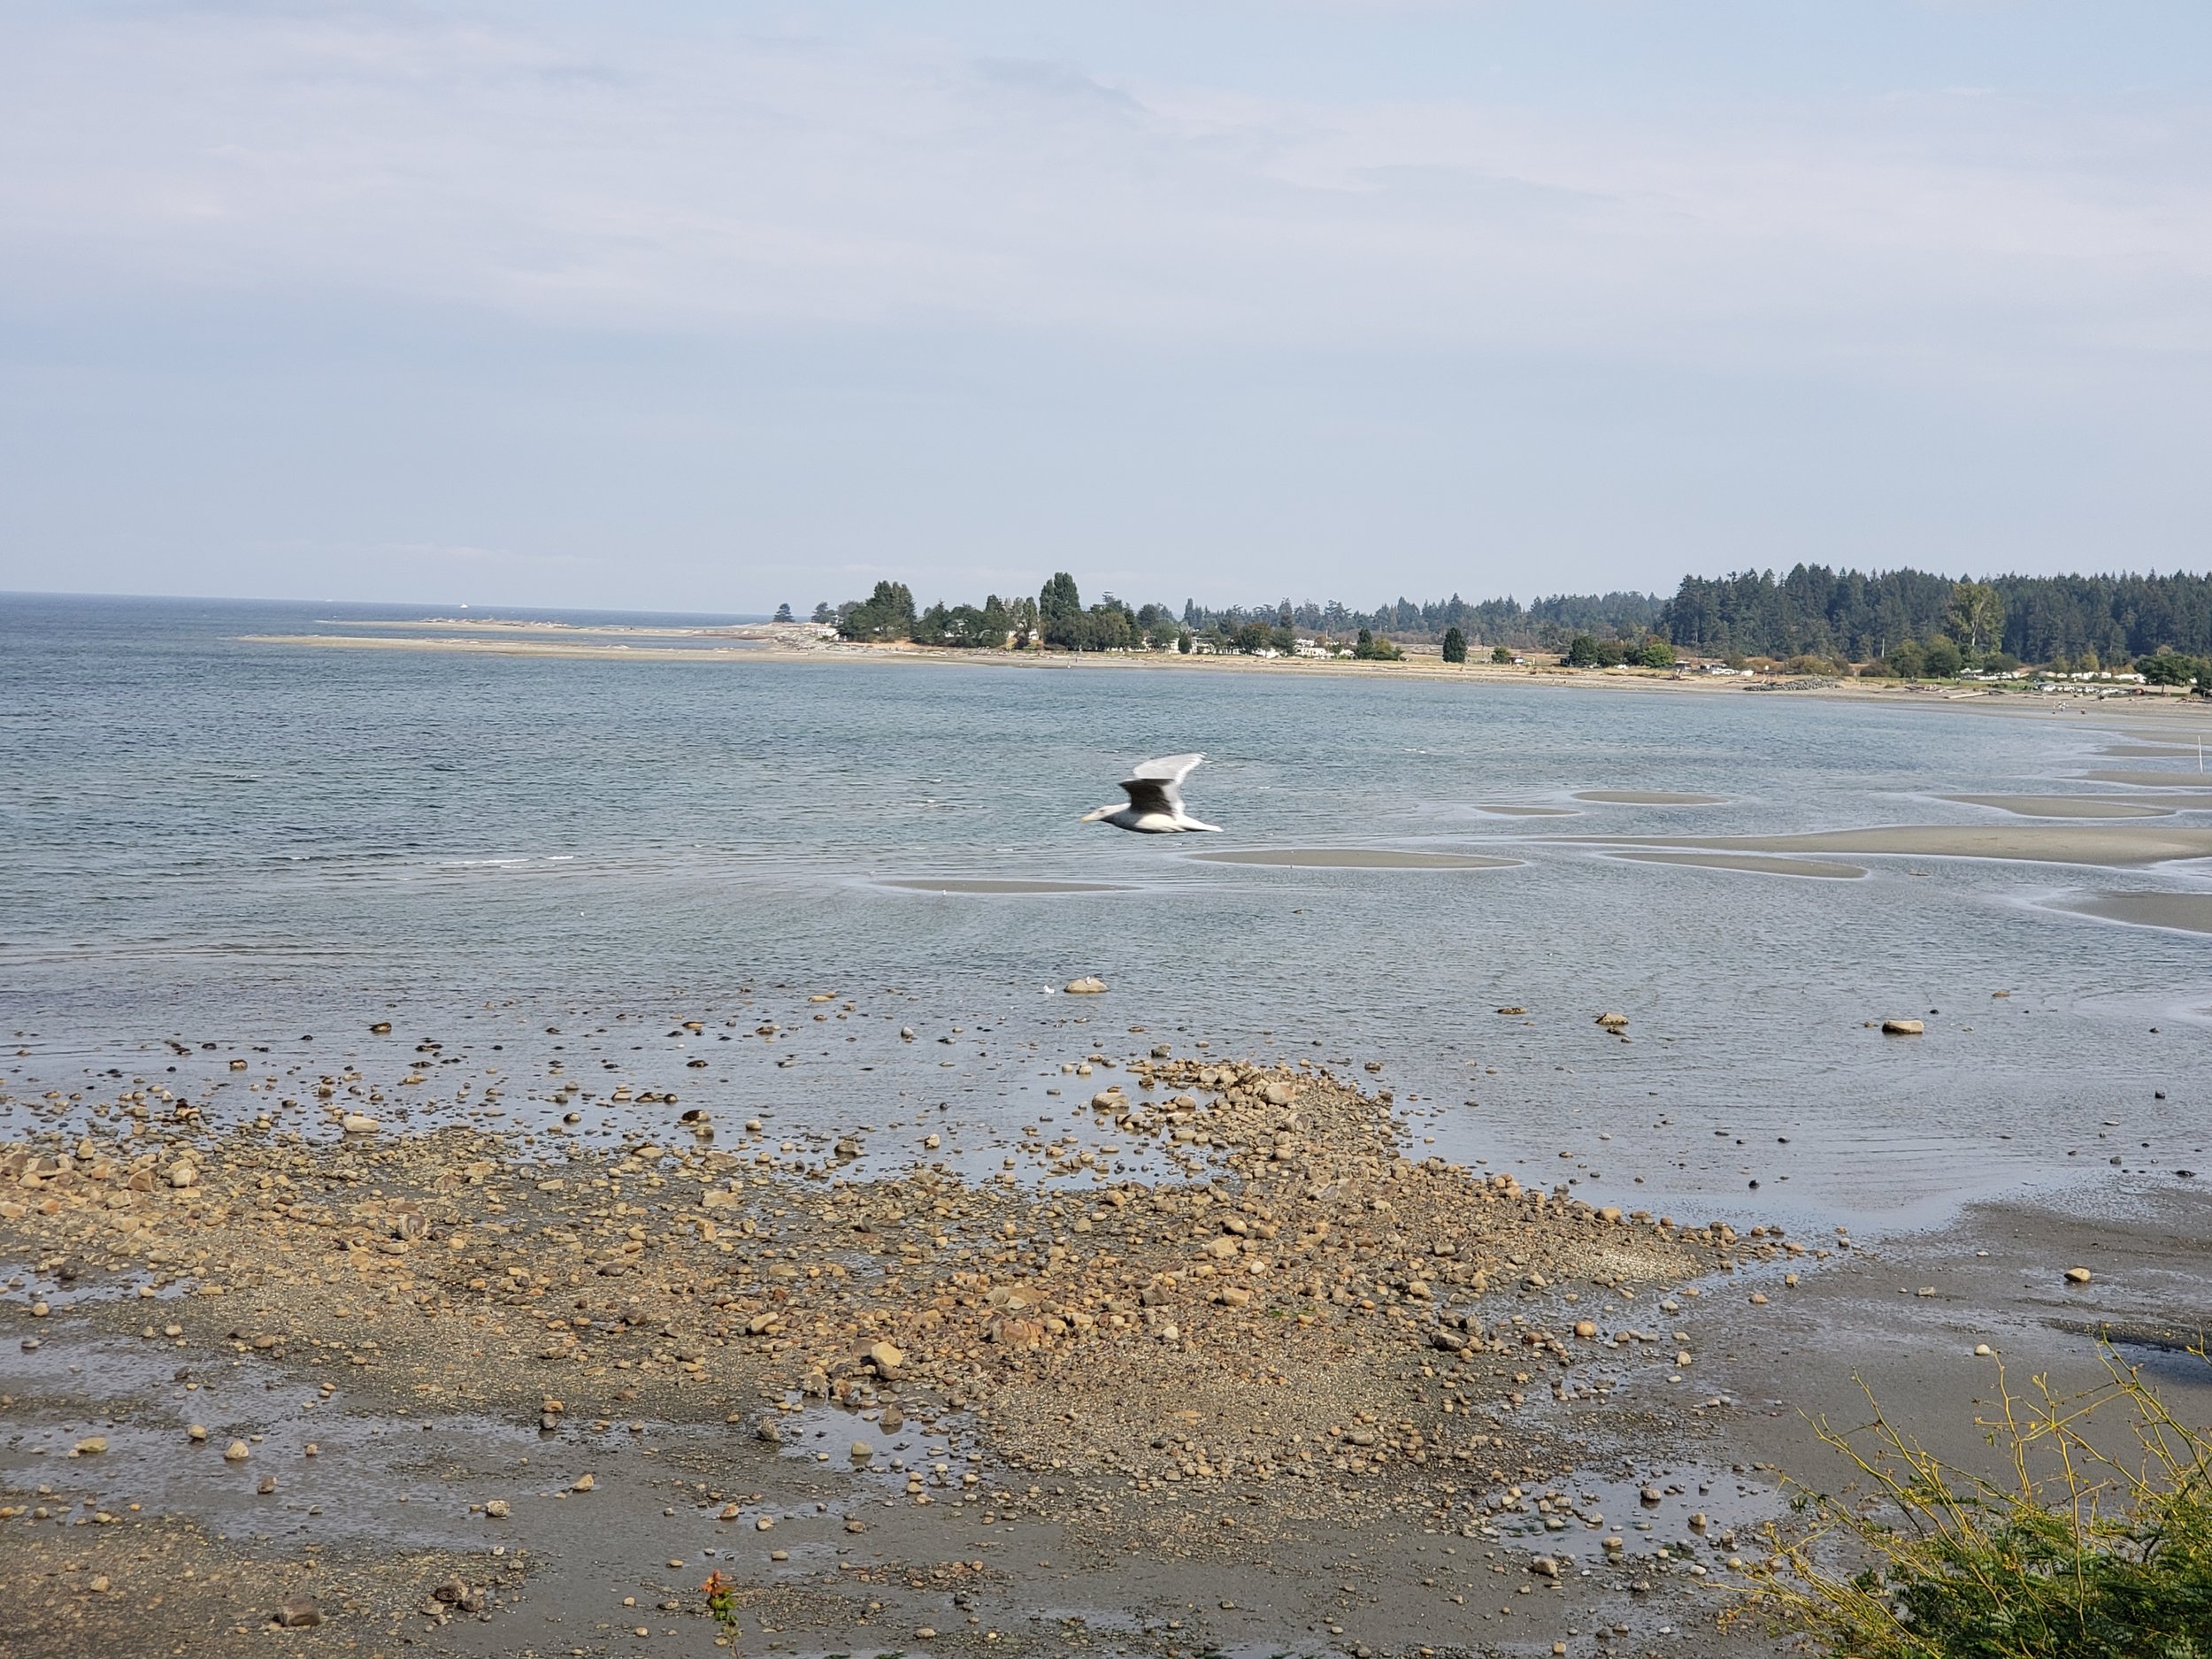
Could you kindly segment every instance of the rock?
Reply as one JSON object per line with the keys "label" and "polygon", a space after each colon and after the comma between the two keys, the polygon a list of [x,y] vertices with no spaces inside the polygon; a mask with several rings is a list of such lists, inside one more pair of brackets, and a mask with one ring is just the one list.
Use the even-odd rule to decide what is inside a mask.
{"label": "rock", "polygon": [[2067,1283],[2078,1286],[2090,1283],[2093,1277],[2091,1271],[2084,1266],[2073,1266],[2065,1271],[2063,1277]]}
{"label": "rock", "polygon": [[181,1161],[171,1166],[165,1178],[171,1188],[180,1189],[188,1188],[197,1184],[199,1178],[197,1170],[192,1164]]}
{"label": "rock", "polygon": [[1648,1506],[1655,1506],[1662,1502],[1663,1494],[1656,1486],[1647,1486],[1640,1490],[1639,1496],[1640,1502]]}
{"label": "rock", "polygon": [[1595,1024],[1608,1030],[1619,1030],[1627,1028],[1629,1021],[1625,1015],[1613,1011],[1605,1011],[1595,1017]]}
{"label": "rock", "polygon": [[857,1463],[866,1463],[872,1460],[874,1455],[874,1449],[872,1444],[864,1440],[856,1440],[850,1447],[849,1454],[851,1460]]}
{"label": "rock", "polygon": [[595,1483],[595,1477],[588,1472],[580,1476],[571,1485],[570,1491],[576,1493],[588,1493],[594,1489]]}
{"label": "rock", "polygon": [[1597,1327],[1594,1321],[1587,1320],[1577,1321],[1573,1328],[1575,1335],[1579,1339],[1587,1340],[1594,1339],[1597,1333]]}
{"label": "rock", "polygon": [[260,1495],[272,1495],[277,1492],[277,1483],[273,1475],[264,1475],[257,1486],[257,1493]]}
{"label": "rock", "polygon": [[848,1533],[854,1534],[864,1533],[866,1530],[865,1523],[858,1519],[849,1519],[843,1525],[843,1530]]}
{"label": "rock", "polygon": [[1886,1018],[1881,1023],[1880,1030],[1886,1034],[1918,1036],[1924,1033],[1924,1023],[1919,1019],[1901,1018]]}
{"label": "rock", "polygon": [[868,1348],[864,1357],[880,1379],[895,1380],[904,1359],[902,1350],[888,1341],[878,1341]]}
{"label": "rock", "polygon": [[188,1430],[188,1440],[196,1444],[204,1442],[208,1437],[208,1431],[204,1425],[193,1424]]}
{"label": "rock", "polygon": [[1065,993],[1071,995],[1093,995],[1104,993],[1108,988],[1105,981],[1094,976],[1086,976],[1069,981],[1064,988]]}
{"label": "rock", "polygon": [[250,1448],[243,1440],[234,1440],[228,1444],[223,1455],[226,1461],[235,1463],[246,1461],[250,1455]]}
{"label": "rock", "polygon": [[281,1628],[291,1629],[314,1628],[322,1623],[322,1615],[317,1603],[311,1597],[301,1596],[287,1600],[272,1617],[272,1623]]}
{"label": "rock", "polygon": [[483,1513],[488,1518],[497,1519],[503,1519],[509,1517],[511,1510],[509,1502],[502,1499],[494,1499],[487,1502],[483,1507]]}
{"label": "rock", "polygon": [[93,1436],[79,1440],[73,1448],[73,1455],[95,1455],[106,1452],[108,1444],[104,1437]]}
{"label": "rock", "polygon": [[349,1113],[343,1116],[341,1125],[344,1133],[354,1135],[365,1135],[378,1133],[380,1128],[379,1120],[366,1114]]}
{"label": "rock", "polygon": [[389,1034],[392,1030],[392,1024],[388,1021],[380,1021],[371,1025],[368,1028],[372,1034],[382,1035]]}
{"label": "rock", "polygon": [[772,1445],[782,1444],[782,1436],[779,1424],[773,1418],[764,1418],[755,1427],[755,1437],[757,1440]]}
{"label": "rock", "polygon": [[1989,1357],[1993,1356],[1994,1351],[1990,1345],[1984,1343],[1978,1343],[1973,1350],[1974,1356],[1978,1357]]}
{"label": "rock", "polygon": [[1560,1563],[1554,1557],[1540,1556],[1531,1562],[1530,1571],[1540,1577],[1555,1579],[1561,1576]]}

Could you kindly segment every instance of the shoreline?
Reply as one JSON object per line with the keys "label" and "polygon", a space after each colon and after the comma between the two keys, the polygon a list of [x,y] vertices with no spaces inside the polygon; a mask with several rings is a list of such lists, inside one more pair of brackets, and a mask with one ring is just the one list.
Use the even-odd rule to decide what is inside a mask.
{"label": "shoreline", "polygon": [[[1589,670],[1468,664],[1455,666],[1417,657],[1394,663],[1146,652],[1017,651],[832,642],[803,649],[777,642],[721,648],[634,647],[536,639],[490,640],[320,634],[241,635],[240,642],[303,649],[411,650],[462,655],[641,662],[871,662],[1062,670],[1139,671],[1290,674],[1461,684],[1617,688],[1820,699],[1881,700],[1901,706],[1940,705],[1987,710],[1993,703],[2008,712],[2085,712],[2118,707],[2147,712],[2183,712],[2212,728],[2212,703],[2181,696],[2039,693],[1938,682],[1843,682],[1797,685],[1626,668]],[[700,629],[695,637],[714,637],[728,630]],[[446,621],[440,628],[455,631],[465,625]],[[553,625],[527,625],[532,632]]]}
{"label": "shoreline", "polygon": [[[1138,1041],[1126,1059],[1094,1048],[1065,1125],[1010,1148],[1041,1180],[938,1172],[918,1141],[907,1169],[864,1172],[861,1125],[827,1154],[711,1118],[609,1148],[449,1125],[343,1128],[328,1096],[312,1133],[148,1112],[128,1137],[49,1130],[0,1149],[0,1252],[35,1268],[0,1298],[0,1408],[12,1431],[0,1481],[0,1637],[30,1659],[145,1637],[185,1655],[227,1653],[286,1609],[359,1652],[509,1652],[524,1641],[626,1654],[637,1628],[706,1641],[699,1578],[723,1570],[738,1584],[746,1650],[1064,1654],[1071,1644],[1171,1659],[1260,1643],[1371,1656],[1442,1644],[1488,1655],[1570,1638],[1586,1654],[1770,1655],[1764,1636],[1714,1628],[1737,1557],[1763,1554],[1791,1478],[1829,1474],[1804,1416],[1857,1420],[1856,1376],[1949,1455],[1975,1456],[1976,1342],[2069,1381],[2096,1379],[2096,1326],[2170,1328],[2212,1310],[2171,1301],[2204,1260],[2204,1210],[2185,1194],[1978,1202],[1941,1227],[1862,1242],[1619,1210],[1423,1156],[1387,1098],[1321,1068],[1165,1055]],[[2162,1383],[2184,1409],[2212,1413],[2209,1380],[2177,1371]],[[1092,1144],[1155,1149],[1142,1175],[1100,1168]],[[1852,1368],[1796,1361],[1806,1344]]]}
{"label": "shoreline", "polygon": [[[2045,1303],[2133,1326],[2182,1318],[2203,1215],[2162,1138],[2125,1187],[2055,1160],[2041,1191],[1851,1240],[1849,1220],[1742,1194],[1686,1216],[1575,1195],[1568,1164],[1455,1163],[1425,1149],[1432,1111],[1384,1081],[1386,1060],[1218,1058],[1188,1035],[1164,1043],[1091,1003],[1036,1056],[1053,1087],[975,1143],[941,1110],[821,1102],[795,1115],[700,1102],[689,1061],[767,1069],[815,1019],[869,1021],[913,1087],[940,1068],[895,1004],[794,987],[749,1013],[656,1019],[664,1044],[601,1077],[593,1048],[514,1053],[514,1029],[452,1043],[432,1010],[285,1050],[166,1041],[133,1080],[18,1097],[1,1157],[0,1532],[33,1593],[0,1637],[32,1656],[120,1638],[132,1619],[183,1653],[216,1653],[304,1594],[336,1636],[375,1652],[511,1650],[526,1631],[599,1653],[626,1594],[655,1633],[703,1630],[695,1584],[711,1563],[741,1583],[750,1650],[1066,1652],[1072,1609],[1103,1650],[1183,1659],[1211,1645],[1406,1653],[1439,1637],[1483,1654],[1602,1624],[1615,1655],[1675,1652],[1661,1627],[1749,1656],[1772,1649],[1712,1633],[1713,1591],[1816,1454],[1793,1410],[1849,1403],[1839,1371],[1792,1366],[1801,1342],[1871,1368],[1899,1409],[1947,1417],[1976,1373],[1962,1357],[1925,1374],[1898,1358],[1988,1340],[2082,1368],[2092,1346],[2040,1324]],[[1998,1224],[2028,1238],[1984,1270],[1962,1264]],[[2094,1268],[2092,1290],[2057,1284],[2077,1260]],[[78,1531],[86,1494],[112,1520]]]}

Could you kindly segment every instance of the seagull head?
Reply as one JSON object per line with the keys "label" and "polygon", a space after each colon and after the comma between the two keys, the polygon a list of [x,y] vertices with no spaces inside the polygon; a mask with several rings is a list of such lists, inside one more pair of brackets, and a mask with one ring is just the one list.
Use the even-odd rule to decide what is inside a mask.
{"label": "seagull head", "polygon": [[1079,821],[1086,824],[1102,821],[1122,809],[1119,804],[1110,803],[1097,808],[1083,815]]}

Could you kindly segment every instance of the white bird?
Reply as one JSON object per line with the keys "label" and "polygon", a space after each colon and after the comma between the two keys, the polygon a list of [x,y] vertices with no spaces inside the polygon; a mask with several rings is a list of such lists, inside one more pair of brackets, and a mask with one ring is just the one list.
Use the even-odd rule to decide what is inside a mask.
{"label": "white bird", "polygon": [[1133,769],[1133,775],[1120,785],[1129,797],[1127,805],[1105,805],[1082,816],[1083,823],[1105,822],[1128,831],[1145,833],[1191,832],[1220,832],[1220,826],[1200,822],[1185,811],[1179,786],[1204,757],[1200,754],[1186,754],[1143,761]]}

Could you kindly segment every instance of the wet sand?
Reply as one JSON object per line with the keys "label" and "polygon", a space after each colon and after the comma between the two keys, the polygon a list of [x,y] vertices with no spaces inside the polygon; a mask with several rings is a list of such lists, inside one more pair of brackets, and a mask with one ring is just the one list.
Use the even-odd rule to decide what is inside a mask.
{"label": "wet sand", "polygon": [[2100,895],[2059,903],[2055,908],[2132,925],[2212,934],[2212,894],[2129,892]]}
{"label": "wet sand", "polygon": [[1631,790],[1594,790],[1576,792],[1574,798],[1585,802],[1610,804],[1652,805],[1715,805],[1726,803],[1724,798],[1696,794]]}
{"label": "wet sand", "polygon": [[1042,895],[1119,892],[1136,890],[1125,885],[1067,880],[973,878],[882,878],[872,885],[913,892],[948,895]]}
{"label": "wet sand", "polygon": [[1508,858],[1388,849],[1270,849],[1208,852],[1191,855],[1195,862],[1286,868],[1428,871],[1483,870],[1515,867],[1522,861]]}
{"label": "wet sand", "polygon": [[[739,1580],[749,1652],[942,1641],[961,1651],[1064,1652],[1075,1617],[1113,1652],[1187,1653],[1193,1643],[1410,1644],[1439,1626],[1546,1635],[1576,1604],[1640,1626],[1653,1583],[1688,1586],[1678,1556],[1601,1543],[1633,1514],[1621,1483],[1662,1476],[1649,1452],[1688,1333],[1671,1288],[1824,1252],[1782,1237],[1594,1206],[1402,1149],[1388,1102],[1312,1068],[1171,1058],[1140,1054],[1027,1154],[1043,1184],[967,1183],[922,1163],[892,1179],[854,1178],[749,1125],[718,1147],[706,1125],[622,1148],[539,1147],[473,1132],[219,1134],[148,1111],[146,1133],[19,1145],[1,1157],[0,1253],[38,1268],[0,1301],[0,1382],[15,1438],[0,1450],[0,1525],[29,1593],[0,1596],[0,1642],[29,1659],[158,1632],[165,1652],[222,1654],[285,1600],[311,1594],[325,1632],[367,1651],[498,1651],[704,1630],[697,1580],[719,1562]],[[1600,1425],[1641,1448],[1576,1500],[1578,1442]],[[1157,1146],[1173,1175],[1133,1180],[1094,1160],[1095,1144]],[[1537,1549],[1584,1561],[1572,1586],[1530,1571]],[[73,1529],[86,1486],[107,1524]]]}
{"label": "wet sand", "polygon": [[2025,825],[1993,826],[1894,826],[1773,836],[1562,837],[1578,843],[1786,855],[1809,852],[1932,857],[1964,857],[2127,868],[2212,856],[2212,830],[2158,827],[2084,827]]}
{"label": "wet sand", "polygon": [[2164,803],[2109,796],[2067,795],[1952,795],[1939,797],[1953,802],[1991,808],[2022,817],[2091,819],[2130,819],[2170,816],[2172,809]]}
{"label": "wet sand", "polygon": [[1574,809],[1559,807],[1511,803],[1477,803],[1475,810],[1486,814],[1509,817],[1530,818],[1580,816]]}
{"label": "wet sand", "polygon": [[1763,856],[1747,854],[1711,854],[1643,851],[1624,851],[1609,856],[1626,861],[1668,864],[1786,876],[1825,879],[1861,879],[1868,873],[1862,866],[1828,861]]}
{"label": "wet sand", "polygon": [[2212,790],[2212,776],[2190,771],[2097,770],[2082,774],[2085,780],[2114,784],[2189,790]]}
{"label": "wet sand", "polygon": [[[199,1659],[240,1652],[280,1605],[311,1598],[323,1624],[285,1640],[373,1655],[709,1651],[701,1579],[730,1574],[748,1654],[1114,1655],[1533,1653],[1765,1659],[1786,1650],[1756,1630],[1715,1631],[1730,1564],[1784,1509],[1783,1473],[1821,1485],[1830,1466],[1797,1411],[1851,1412],[1862,1371],[1898,1416],[1971,1454],[1978,1340],[2066,1377],[2090,1374],[2094,1344],[2058,1318],[2177,1329],[2203,1301],[2202,1130],[2082,1129],[2082,1166],[2116,1188],[1854,1250],[1830,1232],[1655,1214],[1574,1197],[1567,1164],[1519,1179],[1432,1157],[1378,1072],[1217,1058],[1118,1028],[1071,1026],[1049,1109],[964,1166],[951,1117],[782,1130],[647,1088],[618,1139],[594,1141],[562,1116],[629,1071],[517,1082],[517,1128],[444,1126],[408,1089],[489,1055],[383,1029],[380,1053],[263,1061],[243,1048],[237,1095],[206,1089],[237,1069],[225,1051],[76,1100],[37,1091],[13,1102],[31,1130],[1,1148],[0,1650],[34,1659],[155,1649]],[[702,1019],[675,1025],[641,1079],[718,1041]],[[782,1018],[808,1025],[872,1011],[794,988]],[[750,1025],[767,1065],[787,1027],[749,1013]],[[342,1134],[342,1112],[385,1118]]]}

